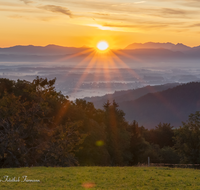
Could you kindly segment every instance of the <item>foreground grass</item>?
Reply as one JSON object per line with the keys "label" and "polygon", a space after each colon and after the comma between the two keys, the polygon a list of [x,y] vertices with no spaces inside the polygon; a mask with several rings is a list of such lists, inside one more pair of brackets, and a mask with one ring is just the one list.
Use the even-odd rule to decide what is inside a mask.
{"label": "foreground grass", "polygon": [[[27,189],[31,190],[44,189],[50,190],[69,189],[79,190],[80,189],[106,189],[111,190],[124,189],[128,190],[135,189],[149,190],[172,189],[178,190],[187,189],[193,189],[195,190],[200,189],[200,171],[193,169],[178,169],[154,167],[80,167],[58,168],[34,167],[32,168],[1,169],[0,170],[0,180],[4,180],[3,176],[7,175],[11,179],[15,177],[17,178],[20,177],[20,182],[0,182],[0,189],[12,189],[16,190]],[[36,180],[40,180],[40,183],[33,183],[23,182],[22,176],[27,176],[27,179]]]}

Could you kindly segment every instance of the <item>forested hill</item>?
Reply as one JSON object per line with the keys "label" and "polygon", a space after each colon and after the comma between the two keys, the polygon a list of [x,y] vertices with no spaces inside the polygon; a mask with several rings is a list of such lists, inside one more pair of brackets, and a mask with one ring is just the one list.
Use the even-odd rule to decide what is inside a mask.
{"label": "forested hill", "polygon": [[100,97],[94,97],[88,98],[90,97],[84,98],[84,99],[89,102],[92,102],[96,108],[102,109],[105,102],[106,103],[108,100],[112,102],[114,100],[119,104],[121,105],[122,104],[123,106],[122,102],[127,101],[132,101],[137,99],[149,93],[153,93],[169,89],[179,85],[179,83],[170,83],[168,84],[152,86],[148,86],[136,89],[120,91],[116,91],[116,92],[112,94],[108,94]]}
{"label": "forested hill", "polygon": [[[55,86],[56,78],[51,80],[38,77],[31,82],[23,80],[14,81],[0,77],[0,168],[17,167],[46,166],[61,167],[82,165],[83,166],[117,166],[136,165],[139,163],[146,163],[147,157],[151,157],[151,163],[187,163],[194,164],[199,163],[200,157],[199,141],[200,131],[200,111],[193,114],[189,114],[200,107],[200,83],[192,83],[180,86],[162,92],[148,94],[134,101],[122,102],[125,109],[130,109],[127,115],[133,122],[129,123],[124,118],[125,115],[116,102],[107,102],[102,109],[95,109],[93,104],[81,99],[77,99],[73,102],[61,93],[55,90]],[[185,120],[189,118],[187,123],[183,124],[182,128],[174,129],[169,122],[173,122],[180,121],[181,117]],[[147,126],[154,127],[154,129],[149,130],[145,128]],[[166,123],[158,123],[166,119]],[[156,125],[150,125],[153,121]],[[140,124],[133,119],[139,120]],[[146,124],[143,128],[141,124]],[[181,146],[184,142],[185,146]]]}
{"label": "forested hill", "polygon": [[154,128],[159,122],[163,122],[170,123],[176,127],[178,127],[182,124],[181,122],[187,120],[189,114],[194,112],[200,110],[200,82],[194,82],[185,84],[160,92],[155,93],[151,93],[137,99],[138,100],[122,102],[119,104],[121,109],[125,112],[126,116],[125,117],[129,122],[134,120],[138,121],[140,125],[144,125],[147,128]]}

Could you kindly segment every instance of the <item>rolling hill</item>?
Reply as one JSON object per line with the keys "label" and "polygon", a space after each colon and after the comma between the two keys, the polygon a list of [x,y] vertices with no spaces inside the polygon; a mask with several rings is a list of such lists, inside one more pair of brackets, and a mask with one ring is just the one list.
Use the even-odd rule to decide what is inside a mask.
{"label": "rolling hill", "polygon": [[179,127],[182,123],[182,121],[186,121],[188,119],[188,115],[195,112],[200,110],[200,82],[193,82],[191,83],[183,84],[178,86],[161,92],[151,93],[145,95],[135,100],[126,101],[119,103],[120,107],[126,114],[125,118],[130,122],[134,120],[138,121],[140,125],[142,125],[147,128],[152,128],[156,126],[160,122],[171,123],[175,127]]}
{"label": "rolling hill", "polygon": [[130,122],[135,120],[146,128],[153,128],[159,124],[160,122],[165,123],[171,123],[175,127],[180,127],[183,121],[187,121],[188,117],[191,113],[195,113],[196,111],[200,111],[200,82],[193,82],[185,84],[180,84],[176,83],[154,86],[148,86],[134,90],[121,91],[110,94],[101,97],[83,98],[87,101],[93,102],[96,108],[102,108],[104,103],[108,100],[110,101],[115,100],[118,104],[120,109],[125,112],[125,119]]}
{"label": "rolling hill", "polygon": [[99,97],[101,96],[93,97],[88,97],[84,98],[85,100],[89,102],[93,102],[94,106],[97,108],[102,109],[104,104],[108,100],[112,102],[114,99],[120,106],[122,102],[127,101],[133,101],[149,93],[152,93],[162,91],[167,89],[172,88],[180,84],[178,83],[172,83],[170,84],[160,85],[152,86],[148,86],[136,89],[129,90],[117,91],[113,94],[109,94]]}

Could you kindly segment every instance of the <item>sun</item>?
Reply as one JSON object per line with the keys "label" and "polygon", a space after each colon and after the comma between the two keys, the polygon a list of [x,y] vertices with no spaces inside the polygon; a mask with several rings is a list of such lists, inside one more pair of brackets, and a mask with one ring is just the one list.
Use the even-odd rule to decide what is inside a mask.
{"label": "sun", "polygon": [[97,48],[102,51],[104,51],[108,49],[109,45],[106,41],[101,41],[97,44]]}

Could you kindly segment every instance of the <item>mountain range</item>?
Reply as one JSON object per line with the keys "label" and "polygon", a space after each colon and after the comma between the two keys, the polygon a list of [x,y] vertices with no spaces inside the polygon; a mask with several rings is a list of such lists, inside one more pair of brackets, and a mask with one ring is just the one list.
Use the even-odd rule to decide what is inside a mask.
{"label": "mountain range", "polygon": [[181,43],[174,44],[169,42],[167,43],[160,43],[148,42],[143,44],[141,43],[134,43],[129,45],[124,49],[168,49],[168,50],[184,52],[189,51],[200,51],[200,46],[192,47],[187,46]]}
{"label": "mountain range", "polygon": [[51,44],[52,45],[43,46],[45,47],[39,46],[35,46],[31,45],[25,46],[16,46],[5,48],[0,48],[0,54],[6,54],[23,55],[59,55],[74,54],[85,50],[89,48],[83,47],[79,48],[73,47],[67,47],[59,46]]}
{"label": "mountain range", "polygon": [[[142,64],[142,66],[164,66],[168,65],[175,66],[188,66],[189,62],[193,66],[199,65],[200,53],[200,46],[195,47],[191,48],[182,44],[162,43],[156,43],[150,42],[143,44],[135,43],[128,46],[127,48],[118,50],[111,50],[113,55],[115,55],[128,65],[130,67],[134,67]],[[86,47],[77,48],[73,47],[65,47],[53,45],[49,45],[44,47],[38,46],[34,46],[30,45],[28,46],[17,46],[5,48],[0,48],[0,62],[47,62],[62,62],[69,63],[69,58],[71,63],[75,64],[80,61],[86,58],[94,49]],[[108,57],[112,54],[107,54]],[[98,55],[96,54],[98,61]]]}
{"label": "mountain range", "polygon": [[[91,48],[85,46],[77,48],[78,47],[66,47],[50,44],[51,45],[43,46],[35,46],[31,45],[25,46],[20,45],[11,47],[1,48],[0,49],[0,54],[10,54],[29,55],[61,55],[72,54],[80,52]],[[127,50],[145,50],[143,49],[149,50],[162,49],[169,50],[177,52],[178,51],[182,52],[193,51],[193,52],[200,51],[200,46],[192,47],[187,46],[181,43],[175,44],[169,42],[165,43],[146,42],[148,43],[134,43],[129,45],[125,48],[120,51]],[[112,50],[115,51],[117,50]]]}

